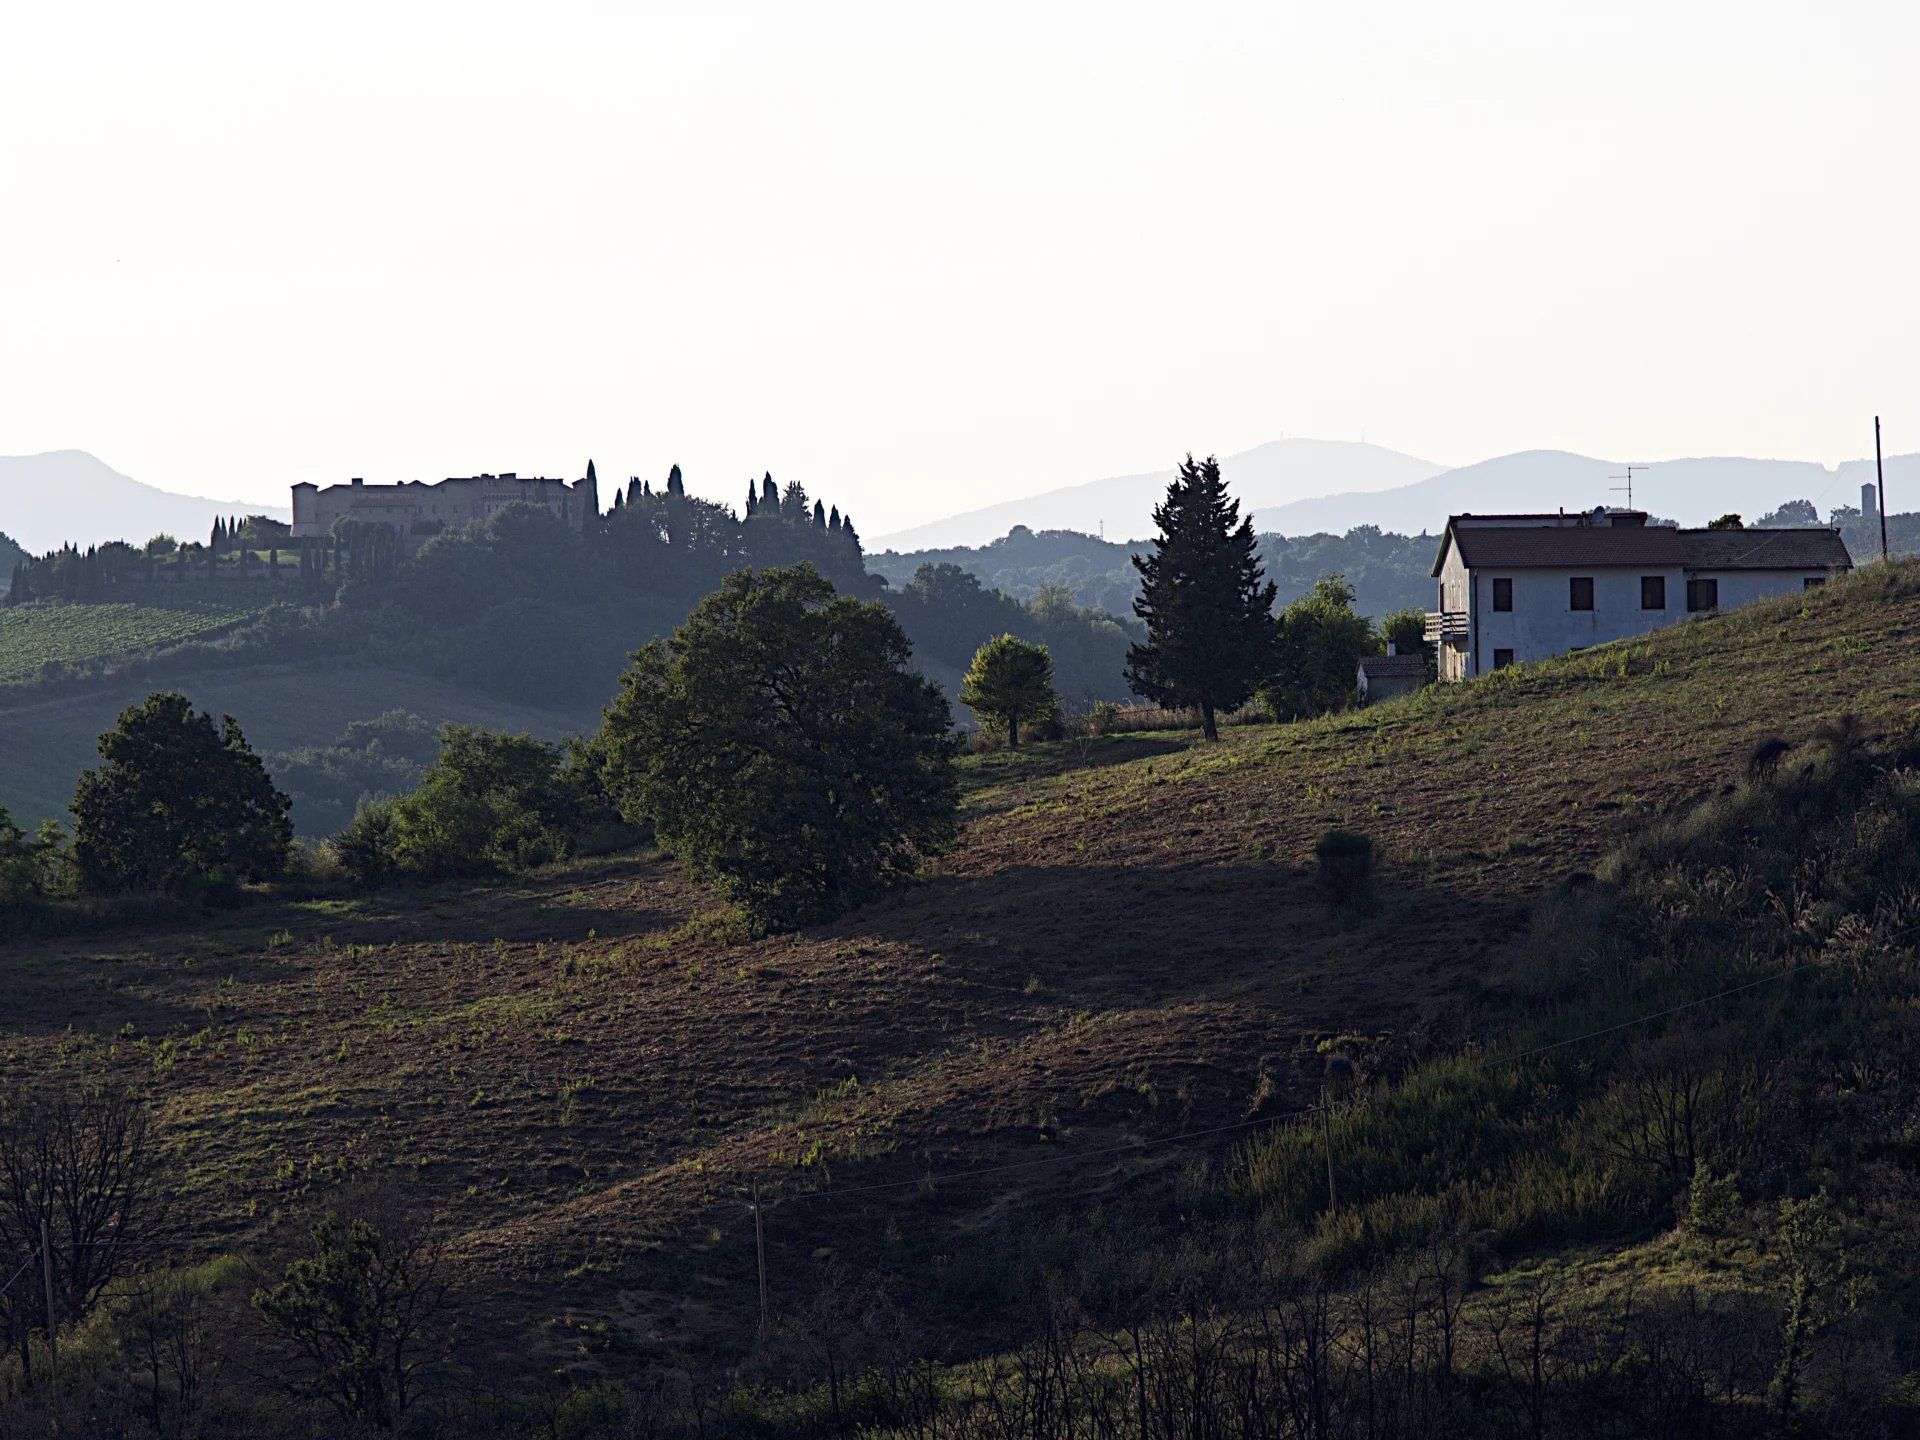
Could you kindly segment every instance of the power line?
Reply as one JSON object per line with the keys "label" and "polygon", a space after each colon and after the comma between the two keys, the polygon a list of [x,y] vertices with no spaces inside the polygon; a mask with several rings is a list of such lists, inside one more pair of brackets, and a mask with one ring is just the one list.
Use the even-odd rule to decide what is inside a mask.
{"label": "power line", "polygon": [[0,1284],[0,1295],[4,1295],[11,1287],[33,1264],[39,1257],[39,1250],[37,1246],[26,1260],[4,1284]]}

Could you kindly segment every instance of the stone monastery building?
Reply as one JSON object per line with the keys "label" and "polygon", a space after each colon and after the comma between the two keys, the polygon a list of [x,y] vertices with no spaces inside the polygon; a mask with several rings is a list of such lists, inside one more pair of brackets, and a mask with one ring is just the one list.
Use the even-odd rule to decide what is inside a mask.
{"label": "stone monastery building", "polygon": [[541,504],[575,529],[584,529],[588,518],[599,513],[593,478],[572,482],[551,478],[523,477],[509,473],[423,482],[367,485],[361,478],[323,488],[305,481],[292,487],[293,538],[326,537],[340,519],[383,524],[400,531],[403,543],[412,548],[444,530],[457,529],[515,503]]}

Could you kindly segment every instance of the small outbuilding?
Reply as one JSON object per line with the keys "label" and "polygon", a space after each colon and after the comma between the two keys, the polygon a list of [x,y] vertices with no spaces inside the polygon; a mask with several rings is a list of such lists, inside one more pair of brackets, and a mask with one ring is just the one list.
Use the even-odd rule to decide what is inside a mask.
{"label": "small outbuilding", "polygon": [[1424,686],[1429,681],[1428,662],[1423,655],[1388,655],[1362,657],[1358,665],[1357,682],[1362,704],[1368,704],[1410,693]]}

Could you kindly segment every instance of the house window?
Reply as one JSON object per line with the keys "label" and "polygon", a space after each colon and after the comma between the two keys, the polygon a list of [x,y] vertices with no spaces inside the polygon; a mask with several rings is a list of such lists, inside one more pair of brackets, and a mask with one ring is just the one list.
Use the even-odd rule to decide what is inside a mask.
{"label": "house window", "polygon": [[1687,603],[1689,612],[1711,611],[1718,608],[1718,588],[1716,579],[1694,579],[1687,582]]}
{"label": "house window", "polygon": [[1666,606],[1665,583],[1663,576],[1642,576],[1641,581],[1641,606],[1643,610],[1664,610]]}
{"label": "house window", "polygon": [[1492,609],[1497,612],[1509,612],[1513,609],[1512,596],[1512,578],[1495,578],[1492,582]]}
{"label": "house window", "polygon": [[1806,577],[1803,581],[1803,590],[1809,591],[1824,586],[1826,582],[1826,577]]}
{"label": "house window", "polygon": [[1570,577],[1570,611],[1592,611],[1594,607],[1594,582],[1592,577]]}
{"label": "house window", "polygon": [[1495,649],[1493,653],[1493,669],[1498,670],[1511,666],[1514,662],[1514,653],[1512,649]]}

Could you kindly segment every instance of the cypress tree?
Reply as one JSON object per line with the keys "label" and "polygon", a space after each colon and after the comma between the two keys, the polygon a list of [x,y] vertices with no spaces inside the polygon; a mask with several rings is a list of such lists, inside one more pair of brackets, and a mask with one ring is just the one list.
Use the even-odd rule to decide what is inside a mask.
{"label": "cypress tree", "polygon": [[761,494],[761,506],[770,507],[777,515],[780,497],[778,489],[769,472],[763,478]]}
{"label": "cypress tree", "polygon": [[745,507],[745,516],[750,519],[755,513],[757,502],[757,487],[750,481],[747,488]]}
{"label": "cypress tree", "polygon": [[684,484],[681,469],[677,463],[671,466],[666,488],[669,495],[678,496],[684,496]]}
{"label": "cypress tree", "polygon": [[1132,690],[1165,706],[1199,707],[1207,740],[1218,740],[1216,712],[1242,704],[1253,692],[1271,662],[1275,641],[1272,607],[1277,587],[1264,581],[1250,517],[1242,519],[1213,457],[1197,464],[1189,454],[1153,517],[1161,532],[1151,554],[1132,557],[1143,587],[1133,609],[1148,628],[1147,642],[1129,648],[1126,678]]}
{"label": "cypress tree", "polygon": [[807,494],[801,482],[789,481],[782,492],[781,512],[783,517],[795,523],[804,524],[808,517],[809,507]]}
{"label": "cypress tree", "polygon": [[614,492],[612,508],[615,512],[623,508],[624,502],[624,490],[620,488],[616,488]]}
{"label": "cypress tree", "polygon": [[815,526],[822,529],[826,528],[826,513],[822,502],[816,500],[813,507],[813,522]]}
{"label": "cypress tree", "polygon": [[831,510],[828,527],[831,532],[837,534],[842,530],[842,520],[836,504]]}

